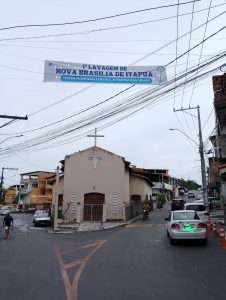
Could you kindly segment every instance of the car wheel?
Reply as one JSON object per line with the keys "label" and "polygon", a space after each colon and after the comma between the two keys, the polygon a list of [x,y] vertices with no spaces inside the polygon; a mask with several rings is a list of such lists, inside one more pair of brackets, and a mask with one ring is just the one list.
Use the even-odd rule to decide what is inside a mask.
{"label": "car wheel", "polygon": [[170,239],[170,243],[171,245],[175,245],[175,240],[171,238]]}
{"label": "car wheel", "polygon": [[168,230],[167,232],[167,237],[170,237]]}

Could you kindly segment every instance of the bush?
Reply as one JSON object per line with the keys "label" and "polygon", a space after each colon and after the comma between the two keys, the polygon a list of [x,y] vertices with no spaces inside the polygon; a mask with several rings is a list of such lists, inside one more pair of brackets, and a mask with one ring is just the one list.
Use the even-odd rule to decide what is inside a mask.
{"label": "bush", "polygon": [[161,192],[157,194],[157,200],[158,198],[157,202],[158,200],[158,206],[162,206],[161,207],[166,203],[166,197],[165,193]]}

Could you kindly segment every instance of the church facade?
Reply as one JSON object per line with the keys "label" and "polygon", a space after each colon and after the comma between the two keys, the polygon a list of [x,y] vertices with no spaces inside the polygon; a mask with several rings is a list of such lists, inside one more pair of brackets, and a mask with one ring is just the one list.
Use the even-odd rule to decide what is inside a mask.
{"label": "church facade", "polygon": [[74,221],[79,223],[83,221],[95,222],[118,221],[125,221],[132,217],[141,213],[142,202],[145,200],[151,200],[153,183],[148,178],[136,174],[132,174],[129,162],[122,157],[96,146],[68,155],[61,162],[61,172],[55,185],[53,195],[53,205],[57,206],[59,222],[63,219],[67,221]]}

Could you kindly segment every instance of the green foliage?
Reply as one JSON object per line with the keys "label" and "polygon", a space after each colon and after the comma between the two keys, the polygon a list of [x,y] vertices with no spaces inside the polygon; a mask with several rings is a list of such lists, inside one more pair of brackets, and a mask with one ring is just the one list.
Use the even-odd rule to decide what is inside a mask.
{"label": "green foliage", "polygon": [[19,198],[19,194],[15,196],[13,200],[13,204],[18,204]]}
{"label": "green foliage", "polygon": [[180,180],[180,185],[181,187],[185,187],[189,190],[198,190],[196,189],[201,188],[201,185],[200,185],[196,182],[192,180],[186,180],[182,178]]}
{"label": "green foliage", "polygon": [[161,192],[160,191],[157,195],[158,203],[163,206],[164,205],[166,201],[166,197],[165,193]]}

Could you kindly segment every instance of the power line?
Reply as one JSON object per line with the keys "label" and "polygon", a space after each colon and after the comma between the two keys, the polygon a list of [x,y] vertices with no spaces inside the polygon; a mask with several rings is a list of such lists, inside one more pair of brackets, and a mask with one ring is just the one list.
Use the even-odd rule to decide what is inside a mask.
{"label": "power line", "polygon": [[207,119],[202,128],[202,132],[208,122],[214,110],[214,105]]}
{"label": "power line", "polygon": [[[61,26],[70,25],[88,23],[93,22],[120,17],[133,14],[145,12],[152,10],[155,10],[165,8],[173,7],[179,5],[176,3],[174,4],[172,4],[154,7],[147,8],[139,10],[131,11],[123,13],[113,15],[109,16],[102,17],[80,21],[67,22],[59,23],[36,24],[18,25],[0,28],[0,31],[22,28],[35,27],[42,27]],[[194,2],[198,2],[202,0],[192,0],[192,1],[180,3],[180,5],[186,5]]]}
{"label": "power line", "polygon": [[[143,60],[165,48],[175,42],[178,39],[175,39],[171,41],[157,49],[141,58],[132,63],[131,65],[134,65]],[[57,102],[47,106],[37,111],[39,112],[49,108],[63,101],[65,101],[63,97],[63,99],[58,101]],[[225,13],[226,13],[226,10],[225,12],[221,13],[218,15],[207,21],[210,22],[214,20]],[[206,25],[206,21],[205,23],[201,24],[193,29],[193,32],[197,30],[203,26]],[[180,39],[184,37],[190,33],[190,31],[186,33],[177,38]],[[178,59],[187,53],[189,51],[186,51],[177,58]],[[170,62],[165,66],[169,66],[171,64],[176,60],[174,58],[174,60]],[[188,50],[190,51],[196,47],[197,47],[197,45],[190,49]],[[85,89],[83,89],[77,92],[75,93],[79,93],[83,91]],[[95,86],[95,84],[93,84],[87,88]],[[18,68],[11,68],[14,69],[18,70]],[[69,96],[65,98],[67,99],[71,96]],[[206,41],[202,41],[203,44]],[[24,70],[20,69],[23,71],[26,71]],[[200,44],[199,42],[198,46]],[[37,112],[33,113],[34,114]],[[208,38],[210,38],[209,36]],[[30,70],[29,72],[31,72]]]}
{"label": "power line", "polygon": [[[28,40],[37,39],[53,37],[66,36],[70,36],[84,34],[88,34],[96,32],[101,32],[111,30],[126,28],[142,25],[158,21],[161,21],[174,18],[177,16],[171,16],[166,18],[148,21],[141,22],[125,25],[111,27],[95,29],[91,30],[82,31],[80,32],[68,33],[52,34],[35,36],[25,37],[12,38],[8,38],[0,39],[0,42],[5,41],[10,41],[21,40],[19,41]],[[219,16],[222,15],[221,13]]]}
{"label": "power line", "polygon": [[[35,141],[29,145],[28,142],[20,144],[14,145],[11,152],[19,150],[24,150],[38,145],[44,143],[49,142],[54,139],[70,134],[77,130],[94,124],[94,122],[102,121],[107,118],[112,117],[121,111],[115,106],[116,111],[109,113],[105,110],[101,117],[99,112],[96,113],[97,119],[86,119],[84,124],[81,123],[81,119],[77,121],[78,126],[74,128],[68,130],[61,134],[58,128],[54,131],[57,132],[51,137],[45,134],[40,141],[36,137],[29,142]],[[173,91],[175,87],[174,86],[166,91],[160,91],[164,87],[159,88],[160,93],[155,96],[152,92],[146,92],[146,96],[147,96],[146,101],[142,95],[139,96],[140,99],[138,103],[132,102],[128,107],[128,101],[125,102],[124,107],[122,107],[121,113],[126,111],[131,108],[133,109],[136,107],[133,105],[139,106],[139,102],[143,106],[129,114],[128,113],[123,117],[119,118],[122,119],[129,117],[127,116],[133,114],[137,111],[144,108],[144,105],[149,105],[147,101],[150,101],[150,99],[155,99],[156,97],[161,99],[162,95]],[[202,78],[219,68],[215,68],[205,73],[199,75],[198,78]],[[209,62],[199,67],[199,72],[201,68],[205,67],[211,63]],[[0,152],[10,153],[10,148]],[[191,83],[195,78],[190,78],[192,79],[187,80],[187,83]],[[184,82],[181,82],[176,88],[183,86]],[[195,72],[196,68],[188,72],[191,74]],[[179,80],[183,79],[184,75],[183,73],[178,79]],[[173,79],[167,85],[174,83],[174,79]],[[226,56],[226,53],[225,53],[223,57]],[[148,95],[152,95],[151,98]],[[73,127],[74,125],[76,123],[73,123]],[[144,103],[147,102],[147,104]]]}
{"label": "power line", "polygon": [[[189,43],[188,47],[190,51],[191,45],[191,38],[192,34],[193,22],[194,13],[195,3],[193,3],[192,12],[190,30]],[[194,139],[193,134],[188,123],[186,116],[184,112],[185,111],[182,111],[184,119],[186,123],[188,129],[192,137],[192,139]],[[185,74],[187,71],[188,64],[189,60],[190,52],[189,50],[187,57],[186,65],[186,69]],[[181,103],[181,107],[183,107],[184,94],[183,94]],[[194,119],[192,115],[193,124],[196,129],[194,122]],[[185,79],[186,81],[186,77],[185,75]],[[184,87],[185,89],[185,86]]]}
{"label": "power line", "polygon": [[[205,38],[207,29],[209,19],[210,13],[212,2],[212,0],[210,0],[209,4],[209,8],[208,12],[207,19],[204,31],[203,40],[204,42]],[[203,48],[203,42],[201,45],[201,49],[200,53],[199,62],[200,64]],[[190,106],[194,91],[194,88],[191,94],[189,105]],[[195,85],[196,81],[195,83],[194,81],[194,87]]]}

